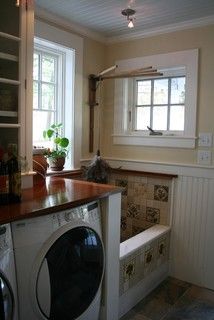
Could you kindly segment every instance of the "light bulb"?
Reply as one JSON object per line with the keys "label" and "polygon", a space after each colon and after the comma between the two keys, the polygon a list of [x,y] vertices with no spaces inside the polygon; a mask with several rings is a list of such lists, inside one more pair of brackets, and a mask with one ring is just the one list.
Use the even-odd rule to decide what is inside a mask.
{"label": "light bulb", "polygon": [[20,1],[18,0],[16,0],[16,6],[19,7],[20,3]]}
{"label": "light bulb", "polygon": [[133,20],[134,19],[129,19],[128,26],[129,28],[133,28],[134,27]]}

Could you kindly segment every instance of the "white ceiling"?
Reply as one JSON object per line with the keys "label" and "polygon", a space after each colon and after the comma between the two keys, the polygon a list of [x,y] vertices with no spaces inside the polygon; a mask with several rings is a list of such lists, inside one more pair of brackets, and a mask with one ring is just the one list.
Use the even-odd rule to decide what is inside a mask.
{"label": "white ceiling", "polygon": [[[41,0],[35,0],[37,12],[45,12],[53,15],[65,22],[76,26],[94,33],[106,39],[111,39],[121,37],[126,37],[148,32],[161,30],[175,26],[194,25],[193,21],[203,25],[203,21],[209,21],[209,23],[214,23],[214,0],[127,0]],[[128,7],[136,10],[135,19],[135,27],[132,29],[127,28],[127,22],[126,17],[122,16],[121,10]]]}

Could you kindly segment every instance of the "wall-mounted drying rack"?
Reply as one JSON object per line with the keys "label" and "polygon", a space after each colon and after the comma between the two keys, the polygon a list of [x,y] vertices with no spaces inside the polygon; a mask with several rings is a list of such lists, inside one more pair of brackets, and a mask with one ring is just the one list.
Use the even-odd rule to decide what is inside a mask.
{"label": "wall-mounted drying rack", "polygon": [[123,71],[112,74],[105,75],[108,73],[115,70],[117,68],[117,64],[103,71],[97,75],[91,74],[89,76],[89,105],[90,109],[89,120],[90,127],[89,128],[89,152],[93,152],[94,132],[94,107],[98,105],[98,103],[96,99],[96,94],[99,83],[101,81],[109,79],[118,79],[136,77],[153,77],[162,76],[163,74],[152,67],[153,66],[144,67],[128,71]]}

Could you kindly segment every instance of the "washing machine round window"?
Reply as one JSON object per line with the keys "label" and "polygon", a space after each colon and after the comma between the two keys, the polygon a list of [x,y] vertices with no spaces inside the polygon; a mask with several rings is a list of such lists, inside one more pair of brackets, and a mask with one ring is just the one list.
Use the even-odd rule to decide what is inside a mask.
{"label": "washing machine round window", "polygon": [[[36,295],[37,301],[40,311],[46,319],[57,319],[70,320],[79,318],[91,304],[95,297],[101,284],[104,267],[104,251],[102,242],[99,235],[94,230],[89,227],[83,226],[79,226],[69,230],[61,235],[52,245],[48,250],[43,259],[37,276],[36,285]],[[49,279],[47,286],[47,278]]]}
{"label": "washing machine round window", "polygon": [[0,319],[5,320],[9,320],[13,319],[14,303],[14,299],[12,291],[9,284],[6,279],[2,273],[0,273]]}

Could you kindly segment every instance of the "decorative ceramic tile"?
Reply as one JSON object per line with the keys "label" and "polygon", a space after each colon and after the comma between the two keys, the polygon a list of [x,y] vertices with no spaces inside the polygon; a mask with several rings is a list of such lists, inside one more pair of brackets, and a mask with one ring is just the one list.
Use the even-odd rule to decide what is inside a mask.
{"label": "decorative ceramic tile", "polygon": [[128,203],[127,216],[130,217],[135,218],[139,216],[140,212],[140,206],[133,203]]}
{"label": "decorative ceramic tile", "polygon": [[168,238],[169,237],[165,236],[158,239],[157,250],[157,266],[161,265],[163,263],[168,260]]}
{"label": "decorative ceramic tile", "polygon": [[148,207],[146,209],[146,219],[148,222],[155,223],[159,223],[160,221],[160,210],[156,208]]}
{"label": "decorative ceramic tile", "polygon": [[125,282],[126,281],[130,279],[134,276],[135,272],[135,260],[130,261],[128,264],[125,264],[123,274]]}
{"label": "decorative ceramic tile", "polygon": [[156,254],[157,248],[156,241],[150,244],[145,247],[144,262],[144,276],[146,276],[152,272],[155,268],[156,266],[157,258]]}
{"label": "decorative ceramic tile", "polygon": [[127,218],[125,217],[121,217],[121,230],[125,231],[127,228]]}
{"label": "decorative ceramic tile", "polygon": [[154,199],[159,201],[163,201],[167,202],[168,200],[169,189],[168,186],[160,185],[155,185],[154,188]]}
{"label": "decorative ceramic tile", "polygon": [[[160,178],[150,178],[143,176],[116,174],[111,174],[110,178],[110,182],[124,188],[122,195],[121,211],[122,217],[126,217],[129,220],[121,219],[121,241],[125,240],[157,223],[165,225],[169,224],[170,200],[170,191],[171,181]],[[134,219],[139,220],[135,223]]]}
{"label": "decorative ceramic tile", "polygon": [[127,195],[127,193],[128,181],[126,180],[121,180],[123,179],[120,180],[116,179],[115,181],[115,185],[121,187],[125,189],[122,191],[122,195]]}

